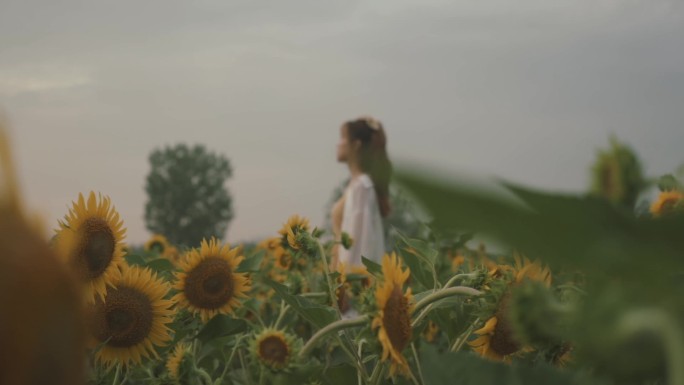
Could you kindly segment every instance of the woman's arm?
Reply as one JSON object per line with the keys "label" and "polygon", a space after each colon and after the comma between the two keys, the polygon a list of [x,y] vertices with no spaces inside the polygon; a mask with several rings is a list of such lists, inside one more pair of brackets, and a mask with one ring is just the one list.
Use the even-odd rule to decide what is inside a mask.
{"label": "woman's arm", "polygon": [[378,234],[375,234],[377,225],[374,223],[379,215],[375,193],[372,183],[368,177],[364,175],[350,187],[349,195],[345,207],[342,225],[342,231],[346,232],[353,240],[351,247],[347,251],[343,248],[339,248],[338,253],[338,260],[348,266],[362,266],[362,256],[374,260],[382,256],[376,256],[375,244]]}

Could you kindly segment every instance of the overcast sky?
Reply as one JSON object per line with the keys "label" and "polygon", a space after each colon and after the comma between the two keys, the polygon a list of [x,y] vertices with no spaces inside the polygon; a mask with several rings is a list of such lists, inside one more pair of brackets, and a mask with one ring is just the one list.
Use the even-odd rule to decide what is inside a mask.
{"label": "overcast sky", "polygon": [[24,190],[31,206],[55,225],[79,193],[94,190],[110,195],[128,227],[128,242],[141,242],[149,238],[143,222],[145,176],[149,170],[147,157],[154,148],[179,142],[202,143],[230,158],[235,172],[228,185],[234,199],[236,217],[229,229],[229,241],[251,240],[275,233],[291,213],[300,213],[320,225],[332,190],[345,177],[346,169],[334,160],[340,123],[361,114],[372,114],[385,123],[392,159],[487,176],[497,176],[546,189],[580,192],[588,187],[588,169],[597,148],[606,146],[611,132],[637,149],[650,175],[671,172],[684,161],[684,8],[682,0],[439,0],[327,1],[316,0],[126,1],[50,1],[0,0],[0,106],[9,117]]}

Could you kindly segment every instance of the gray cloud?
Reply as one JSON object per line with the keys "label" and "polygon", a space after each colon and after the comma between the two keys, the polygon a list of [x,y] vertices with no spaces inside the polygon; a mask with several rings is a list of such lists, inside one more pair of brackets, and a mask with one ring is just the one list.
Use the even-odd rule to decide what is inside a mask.
{"label": "gray cloud", "polygon": [[203,143],[231,158],[236,173],[229,186],[235,198],[237,216],[228,233],[233,241],[273,234],[290,213],[301,213],[320,223],[330,191],[345,175],[344,167],[333,162],[339,123],[358,114],[373,113],[387,126],[391,154],[398,160],[423,162],[449,169],[499,176],[545,188],[582,191],[587,185],[587,169],[597,147],[604,146],[611,131],[637,148],[652,175],[671,171],[682,162],[684,69],[684,13],[678,1],[541,1],[426,1],[324,2],[299,0],[258,2],[246,1],[59,2],[4,1],[0,7],[0,103],[12,118],[22,176],[29,201],[52,221],[65,213],[66,206],[81,191],[95,189],[111,195],[129,227],[129,240],[139,242],[147,237],[142,219],[147,156],[153,148],[178,142]]}

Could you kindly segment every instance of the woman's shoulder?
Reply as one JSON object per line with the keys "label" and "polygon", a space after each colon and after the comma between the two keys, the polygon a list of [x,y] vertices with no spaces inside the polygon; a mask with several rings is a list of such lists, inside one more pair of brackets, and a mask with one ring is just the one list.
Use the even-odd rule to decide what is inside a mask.
{"label": "woman's shoulder", "polygon": [[352,184],[356,187],[359,188],[364,188],[366,189],[373,188],[374,185],[372,180],[369,175],[364,173],[364,174],[359,175],[358,177],[354,179]]}

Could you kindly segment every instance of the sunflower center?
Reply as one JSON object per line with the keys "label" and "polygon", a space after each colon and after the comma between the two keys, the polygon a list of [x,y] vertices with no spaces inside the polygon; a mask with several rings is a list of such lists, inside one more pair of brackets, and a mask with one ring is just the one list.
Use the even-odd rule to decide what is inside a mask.
{"label": "sunflower center", "polygon": [[661,209],[661,213],[664,214],[669,214],[673,212],[675,207],[679,200],[679,198],[672,198],[665,200],[662,204]]}
{"label": "sunflower center", "polygon": [[283,253],[280,257],[279,262],[281,267],[285,268],[286,269],[289,267],[290,263],[290,258],[289,254],[285,253]]}
{"label": "sunflower center", "polygon": [[262,360],[279,365],[283,365],[286,363],[289,353],[289,347],[282,337],[278,336],[269,336],[260,341],[258,349],[259,356]]}
{"label": "sunflower center", "polygon": [[395,286],[386,303],[383,313],[383,326],[394,349],[400,352],[407,346],[411,338],[412,331],[411,327],[409,311],[409,306],[407,298],[403,295],[399,287]]}
{"label": "sunflower center", "polygon": [[163,244],[162,243],[158,241],[155,241],[150,244],[150,250],[159,254],[161,254],[163,253],[165,248]]}
{"label": "sunflower center", "polygon": [[204,309],[217,309],[227,304],[234,295],[235,284],[229,263],[223,259],[215,257],[209,257],[201,262],[193,269],[188,273],[185,284],[185,294],[189,302],[196,307]]}
{"label": "sunflower center", "polygon": [[85,221],[79,230],[82,235],[82,242],[76,262],[81,275],[89,279],[95,279],[102,275],[110,264],[114,256],[116,245],[116,240],[112,230],[106,221],[100,218],[90,218]]}
{"label": "sunflower center", "polygon": [[504,298],[504,303],[500,306],[500,310],[497,315],[497,322],[490,341],[490,346],[495,353],[504,356],[512,354],[521,349],[520,344],[515,339],[510,324],[504,314],[507,310],[507,300]]}
{"label": "sunflower center", "polygon": [[94,306],[93,319],[93,334],[98,340],[103,342],[108,340],[107,345],[115,347],[130,347],[140,343],[148,337],[153,325],[153,309],[149,298],[143,293],[131,287],[120,287],[115,289],[109,288],[104,302],[98,300]]}

